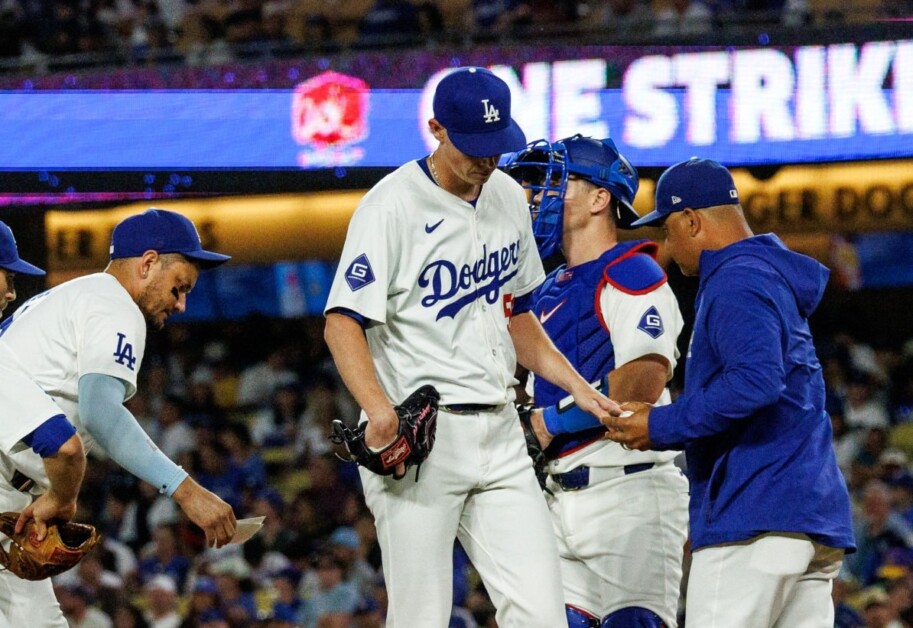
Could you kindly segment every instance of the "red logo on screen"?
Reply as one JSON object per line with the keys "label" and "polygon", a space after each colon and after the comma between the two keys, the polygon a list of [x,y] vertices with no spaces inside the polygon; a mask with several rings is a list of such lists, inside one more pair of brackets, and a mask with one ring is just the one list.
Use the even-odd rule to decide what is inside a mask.
{"label": "red logo on screen", "polygon": [[317,149],[337,148],[360,141],[367,136],[367,117],[369,105],[369,86],[361,79],[332,72],[325,72],[298,85],[295,90],[292,107],[292,135],[300,144],[311,145]]}

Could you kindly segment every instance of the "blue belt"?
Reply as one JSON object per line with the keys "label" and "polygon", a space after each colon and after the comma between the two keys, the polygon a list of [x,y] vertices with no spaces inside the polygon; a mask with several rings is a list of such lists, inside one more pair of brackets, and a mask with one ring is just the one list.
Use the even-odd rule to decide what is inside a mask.
{"label": "blue belt", "polygon": [[574,491],[582,489],[592,484],[633,474],[652,469],[656,463],[629,464],[622,467],[597,467],[581,466],[564,473],[550,475],[564,491]]}
{"label": "blue belt", "polygon": [[469,403],[465,403],[461,404],[440,405],[440,409],[446,412],[454,414],[472,414],[484,412],[490,412],[494,411],[499,407],[495,405],[479,404]]}

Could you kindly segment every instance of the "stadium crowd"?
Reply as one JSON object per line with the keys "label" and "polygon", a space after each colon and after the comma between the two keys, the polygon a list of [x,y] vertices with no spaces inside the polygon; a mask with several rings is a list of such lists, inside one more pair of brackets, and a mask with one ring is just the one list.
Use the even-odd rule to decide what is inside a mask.
{"label": "stadium crowd", "polygon": [[[206,548],[201,532],[189,523],[172,502],[105,459],[93,455],[81,496],[78,520],[102,521],[106,541],[76,568],[55,579],[57,594],[72,626],[235,627],[337,626],[378,627],[383,625],[385,592],[372,517],[364,504],[353,463],[339,461],[327,436],[332,419],[354,420],[358,410],[338,378],[322,338],[322,318],[290,320],[263,319],[210,324],[174,324],[151,337],[137,395],[127,403],[156,442],[204,484],[234,506],[238,517],[265,517],[264,529],[248,543],[219,549]],[[819,339],[838,456],[854,500],[858,553],[849,556],[835,587],[838,627],[913,626],[913,339],[902,346],[869,346],[844,333]],[[495,627],[492,604],[458,545],[455,550],[453,627]]]}
{"label": "stadium crowd", "polygon": [[0,58],[8,62],[2,67],[39,66],[58,56],[77,56],[94,66],[115,63],[177,63],[195,65],[215,65],[268,52],[275,55],[284,51],[318,50],[325,51],[383,46],[517,40],[542,33],[549,35],[596,33],[609,41],[635,41],[647,38],[700,37],[729,24],[802,26],[811,23],[854,22],[911,15],[913,8],[911,0],[868,0],[864,3],[833,0],[337,0],[330,2],[315,0],[1,0],[0,5]]}

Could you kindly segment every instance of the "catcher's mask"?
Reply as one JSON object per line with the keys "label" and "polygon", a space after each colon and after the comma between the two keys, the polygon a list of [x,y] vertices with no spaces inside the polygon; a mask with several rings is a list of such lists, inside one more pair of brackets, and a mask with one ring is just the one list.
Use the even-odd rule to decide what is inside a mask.
{"label": "catcher's mask", "polygon": [[505,170],[528,191],[535,238],[540,255],[545,259],[561,248],[564,202],[569,176],[576,176],[608,190],[615,200],[616,224],[620,229],[631,229],[631,223],[639,218],[632,205],[639,186],[638,171],[619,153],[612,139],[597,140],[579,134],[551,143],[544,139],[531,142],[526,149],[512,156],[506,165]]}

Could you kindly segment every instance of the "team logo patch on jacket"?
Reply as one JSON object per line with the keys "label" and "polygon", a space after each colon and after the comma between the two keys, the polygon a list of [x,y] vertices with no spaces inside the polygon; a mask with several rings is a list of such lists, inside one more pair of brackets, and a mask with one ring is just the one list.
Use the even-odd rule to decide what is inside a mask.
{"label": "team logo patch on jacket", "polygon": [[664,326],[660,315],[655,307],[651,306],[642,316],[637,328],[643,331],[655,339],[659,338],[664,332]]}

